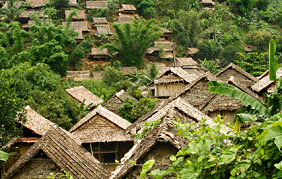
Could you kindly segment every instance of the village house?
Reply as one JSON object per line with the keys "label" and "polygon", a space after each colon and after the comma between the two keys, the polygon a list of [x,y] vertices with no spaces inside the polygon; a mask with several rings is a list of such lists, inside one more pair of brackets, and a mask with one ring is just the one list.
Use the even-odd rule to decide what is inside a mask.
{"label": "village house", "polygon": [[136,12],[136,7],[134,5],[128,4],[121,4],[121,6],[119,10],[118,11],[119,14],[135,14]]}
{"label": "village house", "polygon": [[[144,164],[148,160],[155,159],[155,166],[160,166],[160,169],[165,169],[169,168],[173,164],[170,160],[170,156],[175,154],[181,149],[186,146],[188,141],[180,136],[178,136],[174,126],[172,123],[178,118],[182,121],[192,122],[197,122],[203,119],[207,119],[207,124],[213,125],[211,118],[210,118],[189,104],[178,98],[178,99],[171,101],[160,106],[154,109],[147,114],[140,118],[132,125],[126,130],[133,134],[142,133],[142,121],[146,121],[150,122],[160,120],[160,122],[140,140],[135,144],[132,148],[121,160],[120,164],[111,175],[110,179],[131,178],[141,178],[140,175],[142,167],[138,164]],[[165,176],[167,178],[176,177],[172,175]]]}
{"label": "village house", "polygon": [[134,72],[138,69],[135,67],[120,67],[120,71],[121,71],[126,75],[124,76],[129,76],[136,73]]}
{"label": "village house", "polygon": [[135,18],[135,16],[133,15],[121,15],[123,14],[119,15],[118,20],[117,18],[117,23],[124,23],[133,21]]}
{"label": "village house", "polygon": [[90,70],[86,70],[84,71],[67,71],[67,73],[65,78],[68,79],[73,79],[75,81],[79,81],[87,79],[90,79],[91,77],[91,75]]}
{"label": "village house", "polygon": [[125,129],[132,124],[131,123],[112,112],[101,106],[99,106],[92,111],[83,118],[70,129],[70,132],[81,140],[83,148],[84,147],[101,162],[109,164],[105,166],[110,170],[113,170],[115,166],[115,160],[118,160],[122,158],[126,152],[128,152],[133,145],[133,139],[130,134],[125,134]]}
{"label": "village house", "polygon": [[189,57],[193,57],[198,53],[199,49],[198,48],[194,48],[190,47],[191,48],[187,48],[187,54]]}
{"label": "village house", "polygon": [[185,86],[190,83],[191,83],[198,78],[198,76],[194,74],[189,74],[179,67],[171,67],[162,73],[157,79],[150,83],[147,87],[147,89],[149,89],[153,92],[153,96],[160,98],[168,98],[173,94],[180,90]]}
{"label": "village house", "polygon": [[[83,35],[85,35],[90,32],[90,31],[88,27],[87,21],[72,21],[70,24],[69,29],[73,29],[79,33],[80,34],[76,37],[73,37],[77,40],[80,41],[84,39]],[[62,22],[62,25],[65,26],[67,25],[67,22]]]}
{"label": "village house", "polygon": [[79,87],[69,88],[71,89],[66,89],[67,92],[70,97],[75,100],[80,104],[84,103],[85,108],[87,106],[91,107],[89,109],[89,110],[93,110],[97,105],[103,102],[104,101],[95,95],[90,91],[83,86],[77,86]]}
{"label": "village house", "polygon": [[111,111],[117,114],[118,114],[118,108],[124,104],[125,104],[125,101],[127,98],[133,101],[133,103],[137,103],[138,101],[137,99],[133,97],[129,94],[127,93],[123,90],[120,91],[114,95],[102,105],[102,106]]}
{"label": "village house", "polygon": [[172,67],[180,67],[186,71],[186,72],[190,74],[191,73],[193,73],[199,76],[200,75],[204,74],[205,72],[205,70],[201,67],[200,66],[195,60],[192,59],[194,58],[188,57],[176,57],[174,62],[172,62],[167,66]]}
{"label": "village house", "polygon": [[109,22],[107,21],[106,17],[95,17],[93,18],[92,27],[95,28],[95,26],[98,26],[96,25],[100,26],[104,25],[105,26],[109,26]]}
{"label": "village house", "polygon": [[211,0],[201,0],[202,5],[204,9],[209,10],[215,10],[215,2]]}
{"label": "village house", "polygon": [[[43,10],[38,10],[40,11],[37,10],[32,9],[24,11],[20,16],[19,14],[19,20],[21,23],[22,24],[27,24],[30,19],[30,15],[32,15],[34,13],[38,14],[37,15],[37,17],[42,18],[44,17],[44,12]],[[48,16],[46,15],[45,15],[46,18]]]}
{"label": "village house", "polygon": [[172,40],[173,34],[173,32],[166,28],[162,28],[163,34],[164,35],[162,35],[160,40],[165,40],[169,41]]}
{"label": "village house", "polygon": [[47,132],[46,132],[43,137],[34,144],[8,171],[2,179],[11,179],[9,178],[18,179],[45,178],[52,173],[56,174],[62,172],[61,170],[68,172],[72,177],[77,178],[88,178],[107,179],[109,176],[109,171],[94,157],[88,152],[79,145],[71,136],[68,132],[62,129],[59,126],[55,125]]}
{"label": "village house", "polygon": [[[72,20],[75,21],[85,20],[86,18],[85,10],[79,10],[75,13],[77,14],[72,16]],[[68,18],[72,10],[65,10],[65,19]]]}
{"label": "village house", "polygon": [[[212,118],[214,118],[218,115],[221,115],[223,119],[225,119],[224,123],[226,124],[227,122],[232,123],[234,122],[235,116],[236,111],[243,105],[239,100],[226,96],[215,94],[211,94],[213,95],[210,95],[208,99],[207,99],[199,106],[199,110],[200,110]],[[226,82],[236,87],[240,90],[248,94],[256,99],[260,101],[262,101],[262,99],[257,95],[245,86],[241,84],[240,80],[236,78],[236,79],[232,76],[228,82]]]}
{"label": "village house", "polygon": [[[35,111],[29,106],[26,106],[24,112],[25,118],[25,122],[18,122],[17,125],[20,129],[22,126],[22,134],[19,136],[14,138],[3,147],[5,149],[10,149],[11,151],[10,156],[11,154],[11,159],[9,159],[3,168],[2,167],[1,175],[2,177],[4,174],[17,160],[18,159],[35,143],[55,124],[42,116]],[[0,164],[0,168],[1,170],[1,166]]]}
{"label": "village house", "polygon": [[107,1],[86,1],[86,9],[95,9],[104,8],[108,8]]}
{"label": "village house", "polygon": [[95,34],[96,35],[104,34],[108,36],[114,35],[113,34],[111,30],[110,31],[110,26],[108,25],[100,24],[96,24],[95,26],[94,24]]}
{"label": "village house", "polygon": [[48,3],[49,0],[27,0],[32,3],[29,4],[29,8],[32,9],[40,9],[47,3]]}
{"label": "village house", "polygon": [[215,75],[218,79],[224,82],[227,82],[230,78],[231,76],[236,77],[237,80],[239,80],[240,84],[243,85],[247,86],[248,88],[250,87],[258,81],[259,80],[247,72],[240,68],[236,65],[233,63],[231,63]]}
{"label": "village house", "polygon": [[97,48],[93,47],[95,48],[91,48],[91,53],[88,55],[90,60],[97,61],[106,62],[111,61],[109,60],[113,57],[112,56],[109,52],[107,48],[99,49],[101,48]]}
{"label": "village house", "polygon": [[[259,77],[259,81],[252,86],[251,85],[251,89],[261,96],[263,96],[264,93],[270,94],[270,93],[274,92],[275,87],[276,83],[276,81],[270,81],[269,78],[269,71],[267,71]],[[278,68],[278,70],[276,72],[277,79],[281,77],[282,75],[282,68]]]}
{"label": "village house", "polygon": [[173,42],[169,41],[156,41],[155,43],[154,41],[154,46],[147,49],[146,52],[146,56],[150,57],[151,56],[157,58],[164,59],[168,60],[173,58],[174,45]]}

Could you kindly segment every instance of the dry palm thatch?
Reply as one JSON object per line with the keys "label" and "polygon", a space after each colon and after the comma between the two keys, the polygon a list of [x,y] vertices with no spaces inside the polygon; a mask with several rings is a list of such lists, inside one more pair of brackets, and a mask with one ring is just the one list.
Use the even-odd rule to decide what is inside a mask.
{"label": "dry palm thatch", "polygon": [[54,125],[46,134],[25,153],[9,170],[4,177],[4,179],[13,178],[13,176],[22,170],[24,173],[24,168],[28,165],[30,161],[36,159],[37,154],[42,152],[53,162],[60,168],[68,172],[75,178],[80,178],[82,175],[86,178],[99,178],[104,179],[108,178],[109,174],[108,170],[104,166],[88,152],[76,143],[76,141],[71,137],[67,131],[65,131],[56,125]]}

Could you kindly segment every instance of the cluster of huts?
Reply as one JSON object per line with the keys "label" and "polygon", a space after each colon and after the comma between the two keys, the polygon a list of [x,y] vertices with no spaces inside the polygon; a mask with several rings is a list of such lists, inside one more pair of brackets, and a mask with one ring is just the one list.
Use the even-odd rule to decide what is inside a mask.
{"label": "cluster of huts", "polygon": [[[152,90],[152,98],[157,98],[158,102],[156,107],[133,123],[129,122],[118,115],[117,110],[128,97],[135,103],[139,101],[123,90],[115,94],[108,100],[104,102],[83,86],[74,87],[66,90],[71,98],[90,107],[90,112],[77,123],[68,131],[66,131],[42,116],[28,106],[25,108],[26,116],[26,122],[20,122],[16,125],[23,127],[23,134],[10,141],[4,148],[8,148],[13,151],[10,159],[1,169],[1,178],[43,178],[51,173],[57,173],[63,170],[68,172],[75,178],[109,178],[139,178],[142,166],[147,160],[152,159],[156,161],[154,168],[167,169],[170,165],[170,156],[176,154],[178,150],[186,146],[187,140],[177,135],[173,123],[177,118],[184,122],[197,122],[203,119],[207,119],[206,124],[213,125],[211,119],[219,114],[223,117],[225,123],[234,121],[235,112],[242,106],[241,102],[232,98],[209,92],[207,82],[217,80],[231,84],[246,93],[263,102],[262,93],[272,93],[275,83],[269,80],[268,71],[258,77],[254,77],[232,63],[214,75],[204,70],[192,59],[180,59],[175,66],[161,68],[158,77],[147,86],[145,90]],[[132,135],[142,134],[145,129],[143,123],[157,121],[160,122],[141,139],[134,139]],[[277,72],[277,77],[282,76],[281,67]]]}

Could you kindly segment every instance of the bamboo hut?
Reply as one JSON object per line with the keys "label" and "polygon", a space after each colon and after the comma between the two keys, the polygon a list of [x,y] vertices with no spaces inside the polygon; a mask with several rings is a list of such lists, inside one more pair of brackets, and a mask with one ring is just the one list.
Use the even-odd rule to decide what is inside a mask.
{"label": "bamboo hut", "polygon": [[202,68],[200,66],[195,60],[192,59],[194,58],[188,57],[189,58],[184,57],[180,58],[181,57],[176,57],[175,60],[176,61],[171,63],[167,66],[174,67],[180,67],[184,69],[187,73],[193,73],[199,76],[200,75],[205,73],[205,70]]}
{"label": "bamboo hut", "polygon": [[164,120],[171,119],[175,120],[179,118],[181,121],[192,122],[197,122],[201,120],[203,119],[201,118],[207,119],[207,124],[209,124],[213,125],[212,121],[211,121],[210,117],[209,117],[179,97],[173,100],[168,100],[156,107],[152,110],[143,116],[141,117],[125,130],[127,133],[136,134],[141,134],[145,128],[142,126],[142,122],[145,121],[150,122],[155,121],[160,119],[161,121]]}
{"label": "bamboo hut", "polygon": [[181,89],[186,85],[192,82],[198,78],[198,76],[194,74],[189,74],[179,67],[171,67],[165,71],[155,80],[149,84],[147,88],[151,89],[155,97],[162,98],[167,98]]}
{"label": "bamboo hut", "polygon": [[[34,13],[37,13],[37,17],[42,18],[44,17],[44,12],[41,10],[40,11],[32,9],[30,9],[25,11],[20,15],[19,16],[19,21],[23,24],[28,23],[28,20],[30,20],[30,15]],[[48,16],[46,15],[45,15],[46,18]]]}
{"label": "bamboo hut", "polygon": [[95,158],[88,152],[79,145],[71,136],[67,131],[65,131],[56,125],[54,125],[51,129],[24,154],[9,170],[3,178],[3,179],[7,179],[11,178],[16,179],[42,178],[46,178],[50,173],[58,173],[62,170],[67,172],[76,179],[80,179],[82,175],[85,178],[92,178],[107,179],[109,176],[109,171]]}
{"label": "bamboo hut", "polygon": [[132,147],[133,143],[133,138],[129,134],[125,134],[125,129],[132,124],[114,113],[101,106],[99,106],[83,118],[70,129],[70,132],[81,140],[83,146],[95,156],[100,162],[104,163],[108,163],[107,168],[111,170],[115,167],[114,161],[122,158],[125,153]]}
{"label": "bamboo hut", "polygon": [[250,87],[258,81],[258,79],[253,76],[237,66],[235,64],[231,63],[215,75],[218,79],[223,81],[226,82],[230,79],[231,75],[232,76],[236,77],[237,80],[239,80],[240,84],[245,86]]}
{"label": "bamboo hut", "polygon": [[43,7],[46,3],[48,3],[49,0],[27,0],[32,3],[29,4],[29,6],[30,8],[39,9]]}
{"label": "bamboo hut", "polygon": [[94,17],[93,20],[93,24],[95,25],[99,24],[99,25],[103,24],[108,25],[109,23],[106,18],[107,17]]}
{"label": "bamboo hut", "polygon": [[133,21],[135,18],[135,16],[133,15],[120,15],[117,20],[117,23],[124,23]]}
{"label": "bamboo hut", "polygon": [[[138,166],[138,164],[144,164],[148,160],[155,159],[156,165],[160,166],[163,170],[168,168],[171,166],[171,162],[169,159],[171,155],[175,155],[179,149],[185,147],[188,141],[177,135],[177,132],[172,124],[177,118],[181,118],[179,120],[188,122],[193,121],[197,122],[203,119],[207,119],[207,123],[213,125],[210,118],[189,104],[184,102],[180,98],[162,105],[158,107],[139,119],[131,126],[126,130],[132,133],[142,133],[142,126],[140,126],[142,121],[155,121],[161,119],[160,123],[158,124],[133,146],[131,150],[122,158],[120,164],[112,174],[110,178],[112,179],[127,178],[140,178],[141,166]],[[165,178],[173,178],[176,176],[170,175]],[[130,161],[136,162],[137,165],[133,164],[130,164]],[[139,131],[135,130],[139,128]]]}
{"label": "bamboo hut", "polygon": [[136,7],[134,5],[128,4],[121,4],[121,6],[119,10],[118,11],[119,13],[126,14],[135,14],[136,12]]}
{"label": "bamboo hut", "polygon": [[[76,15],[72,16],[72,19],[75,20],[85,20],[86,18],[85,10],[78,10],[76,13]],[[67,18],[70,14],[72,10],[65,10],[65,18]]]}
{"label": "bamboo hut", "polygon": [[102,49],[98,48],[91,48],[91,54],[90,52],[89,57],[91,60],[98,61],[108,61],[110,60],[112,56],[109,52],[107,48]]}
{"label": "bamboo hut", "polygon": [[134,72],[138,69],[135,67],[120,67],[120,70],[127,76],[129,76],[136,73]]}
{"label": "bamboo hut", "polygon": [[[276,81],[270,81],[269,78],[269,73],[267,70],[261,77],[257,83],[255,83],[252,87],[251,85],[251,89],[257,93],[261,96],[262,96],[264,92],[265,93],[269,94],[273,92],[274,92]],[[278,68],[278,70],[276,72],[277,79],[279,79],[282,75],[282,68]]]}
{"label": "bamboo hut", "polygon": [[17,160],[19,158],[35,143],[55,124],[42,116],[35,111],[29,106],[27,106],[24,111],[25,117],[25,121],[23,122],[18,122],[19,127],[22,126],[23,130],[23,132],[21,136],[13,138],[10,142],[6,144],[3,148],[12,150],[11,151],[11,159],[9,159],[2,170],[3,170],[1,173],[2,177],[3,175]]}
{"label": "bamboo hut", "polygon": [[117,114],[118,114],[117,112],[118,108],[124,104],[125,103],[125,99],[127,98],[132,100],[134,102],[132,103],[137,103],[138,101],[137,99],[131,96],[131,95],[127,93],[123,90],[120,91],[114,95],[107,101],[102,105],[102,106],[111,111]]}
{"label": "bamboo hut", "polygon": [[66,89],[67,92],[70,97],[75,100],[80,104],[84,103],[84,106],[89,106],[90,104],[90,110],[92,110],[96,106],[104,101],[95,95],[90,91],[83,86],[77,86],[79,87],[69,88],[71,89]]}
{"label": "bamboo hut", "polygon": [[198,53],[199,49],[197,48],[187,48],[187,55],[189,55],[189,57],[193,57],[194,55]]}
{"label": "bamboo hut", "polygon": [[[87,33],[90,31],[88,27],[87,21],[72,21],[70,24],[69,28],[72,29],[72,28],[76,31],[80,32]],[[65,26],[66,26],[66,22],[62,22],[62,25]]]}
{"label": "bamboo hut", "polygon": [[67,79],[70,78],[74,80],[75,81],[81,81],[86,79],[90,79],[91,77],[90,70],[86,70],[84,71],[67,71],[66,79],[67,77]]}
{"label": "bamboo hut", "polygon": [[[228,123],[226,122],[232,123],[234,122],[235,114],[235,112],[243,105],[240,101],[230,97],[216,94],[211,94],[208,99],[203,102],[199,107],[200,110],[209,116],[213,118],[217,116],[217,115],[221,115],[225,120],[224,123]],[[257,95],[245,86],[241,84],[240,80],[238,79],[235,80],[232,76],[228,82],[228,83],[236,87],[240,90],[250,95],[260,101],[262,101],[262,99]]]}
{"label": "bamboo hut", "polygon": [[69,3],[72,8],[74,6],[77,5],[77,0],[70,0]]}
{"label": "bamboo hut", "polygon": [[173,58],[174,43],[170,41],[156,41],[155,43],[154,41],[154,46],[147,49],[146,51],[146,55],[149,56],[158,57],[162,59],[168,59]]}
{"label": "bamboo hut", "polygon": [[95,9],[104,8],[108,8],[107,1],[86,1],[86,9]]}
{"label": "bamboo hut", "polygon": [[95,30],[95,35],[104,34],[109,36],[113,35],[112,31],[110,30],[110,26],[108,25],[100,24],[96,24],[94,27],[96,31]]}
{"label": "bamboo hut", "polygon": [[173,36],[173,32],[166,28],[162,28],[163,34],[161,37],[161,40],[166,40],[170,41],[171,40]]}
{"label": "bamboo hut", "polygon": [[204,9],[209,10],[215,10],[215,2],[211,0],[202,0],[201,2]]}

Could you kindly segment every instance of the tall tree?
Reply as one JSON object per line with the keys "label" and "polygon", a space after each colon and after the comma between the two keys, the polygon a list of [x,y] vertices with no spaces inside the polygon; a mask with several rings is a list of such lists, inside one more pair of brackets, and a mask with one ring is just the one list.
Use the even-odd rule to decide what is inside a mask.
{"label": "tall tree", "polygon": [[147,21],[143,19],[138,19],[130,23],[120,24],[113,24],[114,29],[115,27],[116,36],[115,40],[102,46],[102,48],[108,48],[112,53],[117,51],[120,58],[123,66],[130,66],[143,67],[144,64],[143,55],[145,55],[146,49],[153,45],[153,42],[159,39],[162,32],[160,28],[157,24],[157,21],[154,19]]}

